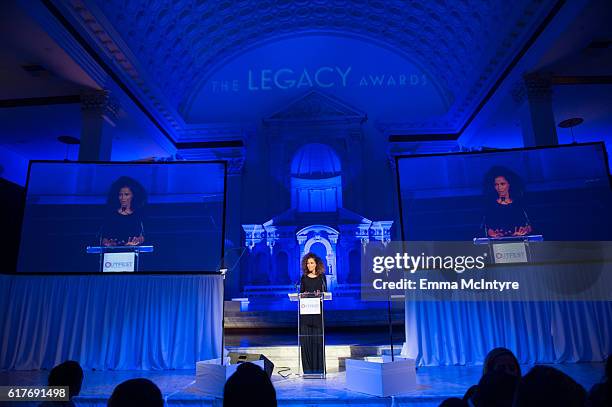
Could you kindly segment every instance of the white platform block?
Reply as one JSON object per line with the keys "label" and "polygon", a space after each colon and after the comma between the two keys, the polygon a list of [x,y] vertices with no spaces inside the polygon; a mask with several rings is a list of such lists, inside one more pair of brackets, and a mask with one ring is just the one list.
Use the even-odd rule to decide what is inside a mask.
{"label": "white platform block", "polygon": [[347,389],[354,391],[382,397],[397,395],[415,390],[416,386],[416,371],[414,359],[402,359],[391,362],[390,358],[382,357],[368,357],[367,360],[360,360],[346,359],[346,383]]}
{"label": "white platform block", "polygon": [[[226,358],[226,364],[222,365],[220,363],[220,358],[196,362],[196,374],[195,387],[203,392],[207,393],[216,397],[223,397],[223,389],[226,381],[236,370],[239,364],[229,364],[229,358]],[[264,360],[250,362],[264,369]]]}

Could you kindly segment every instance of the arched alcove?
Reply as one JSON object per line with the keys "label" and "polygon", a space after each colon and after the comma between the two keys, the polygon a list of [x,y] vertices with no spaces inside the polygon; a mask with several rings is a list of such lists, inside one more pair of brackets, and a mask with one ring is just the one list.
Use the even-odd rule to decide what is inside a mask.
{"label": "arched alcove", "polygon": [[291,187],[292,207],[301,212],[333,212],[342,206],[342,190],[341,163],[337,154],[330,146],[320,143],[311,143],[303,146],[295,153],[291,162]]}

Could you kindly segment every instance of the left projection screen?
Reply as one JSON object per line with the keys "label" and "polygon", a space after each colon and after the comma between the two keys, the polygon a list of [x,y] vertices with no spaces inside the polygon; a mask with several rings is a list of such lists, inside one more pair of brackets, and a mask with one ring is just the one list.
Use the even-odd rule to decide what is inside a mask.
{"label": "left projection screen", "polygon": [[[224,251],[225,162],[117,163],[77,163],[32,161],[29,168],[26,196],[17,271],[24,273],[95,273],[105,271],[130,271],[130,253],[137,252],[134,271],[159,273],[214,272]],[[103,253],[128,253],[108,256]]]}

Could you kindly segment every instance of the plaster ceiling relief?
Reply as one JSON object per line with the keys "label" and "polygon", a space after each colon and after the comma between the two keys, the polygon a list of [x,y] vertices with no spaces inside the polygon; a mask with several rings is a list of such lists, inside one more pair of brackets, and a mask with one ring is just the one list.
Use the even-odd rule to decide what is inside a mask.
{"label": "plaster ceiling relief", "polygon": [[[176,115],[171,122],[180,127],[182,122],[214,119],[198,113],[196,103],[203,103],[202,109],[215,100],[203,102],[203,91],[213,78],[237,60],[249,53],[257,54],[257,49],[275,49],[272,45],[311,38],[316,42],[310,45],[313,52],[322,44],[321,37],[328,37],[332,43],[341,39],[369,45],[369,49],[385,50],[404,60],[407,67],[425,76],[435,89],[440,105],[418,120],[410,117],[409,109],[398,109],[383,120],[425,127],[460,127],[511,60],[517,53],[554,5],[554,0],[521,0],[510,2],[503,0],[440,0],[384,1],[344,0],[313,1],[263,0],[214,1],[189,0],[64,0],[68,4],[79,3],[93,12],[79,23],[88,30],[91,37],[108,44],[111,38],[122,53],[110,48],[104,51],[122,67],[128,67],[121,74],[131,78],[141,93],[159,99],[151,102],[159,111],[166,110],[161,116]],[[278,55],[258,54],[261,69],[303,68],[298,61],[290,61],[291,50],[287,49],[285,61],[278,61]],[[383,72],[387,62],[355,49],[351,61],[368,61],[372,72]],[[361,93],[343,95],[335,90],[323,89],[366,111],[370,117],[369,105],[360,105]],[[296,95],[277,91],[276,102],[295,99]],[[332,62],[321,57],[312,67],[333,67]],[[243,82],[248,80],[248,68],[239,77]],[[215,121],[230,121],[232,117],[214,117]],[[418,108],[420,101],[416,99],[411,103]],[[397,99],[405,98],[406,94],[398,93]],[[382,94],[371,98],[375,100],[386,95]],[[268,60],[270,68],[264,66]]]}

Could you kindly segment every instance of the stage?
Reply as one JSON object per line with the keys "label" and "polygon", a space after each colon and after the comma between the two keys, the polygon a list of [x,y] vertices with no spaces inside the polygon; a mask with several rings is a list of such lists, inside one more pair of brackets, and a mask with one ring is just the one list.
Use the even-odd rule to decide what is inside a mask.
{"label": "stage", "polygon": [[[289,378],[282,378],[275,369],[272,379],[280,406],[331,406],[353,404],[373,406],[406,406],[410,405],[429,406],[437,406],[443,399],[454,396],[462,397],[467,388],[479,380],[482,366],[440,366],[419,368],[417,372],[417,387],[414,391],[395,397],[376,397],[345,390],[346,373],[342,372],[330,373],[325,380],[303,379],[292,374]],[[77,406],[105,406],[114,387],[121,382],[130,378],[143,377],[149,378],[159,386],[168,406],[222,406],[222,401],[199,391],[194,386],[195,370],[133,371],[96,371],[86,370],[81,395],[75,400]],[[588,390],[594,384],[601,380],[603,373],[603,363],[552,364],[579,382]],[[15,384],[28,385],[45,384],[48,371],[13,371],[0,373],[0,385]],[[531,366],[523,365],[522,372],[527,372]],[[23,402],[14,405],[25,406]]]}

